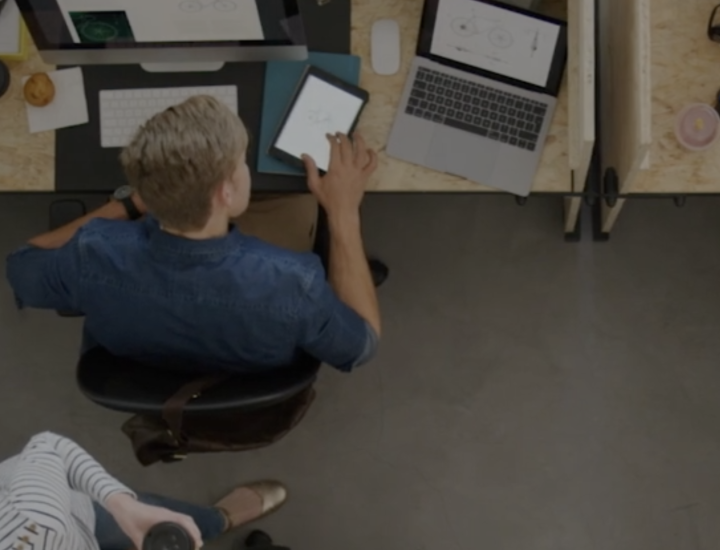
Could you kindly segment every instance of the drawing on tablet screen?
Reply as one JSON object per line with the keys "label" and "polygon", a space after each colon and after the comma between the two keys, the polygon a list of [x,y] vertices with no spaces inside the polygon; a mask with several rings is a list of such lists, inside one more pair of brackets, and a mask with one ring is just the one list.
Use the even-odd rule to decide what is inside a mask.
{"label": "drawing on tablet screen", "polygon": [[306,117],[311,126],[330,126],[333,121],[332,115],[321,107],[317,106],[307,110]]}
{"label": "drawing on tablet screen", "polygon": [[235,11],[238,6],[233,0],[215,0],[211,1],[203,0],[184,0],[177,5],[181,11],[189,13],[198,12],[210,7],[214,8],[216,11],[225,12]]}

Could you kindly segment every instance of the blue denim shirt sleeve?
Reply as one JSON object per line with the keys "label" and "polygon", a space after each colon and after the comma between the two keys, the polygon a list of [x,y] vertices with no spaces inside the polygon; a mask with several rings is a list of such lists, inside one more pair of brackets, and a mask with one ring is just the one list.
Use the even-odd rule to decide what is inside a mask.
{"label": "blue denim shirt sleeve", "polygon": [[339,299],[325,279],[323,271],[319,269],[308,286],[305,298],[304,342],[300,346],[309,354],[341,371],[348,372],[372,359],[378,346],[378,337],[370,325],[351,308]]}
{"label": "blue denim shirt sleeve", "polygon": [[29,245],[23,247],[9,255],[6,262],[6,276],[15,293],[18,307],[29,307],[79,311],[77,292],[77,284],[80,275],[79,270],[77,235],[62,248],[49,250],[41,249]]}

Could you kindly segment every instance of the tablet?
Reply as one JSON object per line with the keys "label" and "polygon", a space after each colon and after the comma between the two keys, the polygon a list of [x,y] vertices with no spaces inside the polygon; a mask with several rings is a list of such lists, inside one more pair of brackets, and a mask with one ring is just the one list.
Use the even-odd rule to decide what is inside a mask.
{"label": "tablet", "polygon": [[369,93],[313,66],[308,66],[284,116],[269,151],[270,155],[295,166],[303,167],[302,154],[308,154],[314,159],[319,170],[327,172],[330,158],[330,143],[325,135],[339,133],[349,134],[353,131],[361,112],[368,100]]}

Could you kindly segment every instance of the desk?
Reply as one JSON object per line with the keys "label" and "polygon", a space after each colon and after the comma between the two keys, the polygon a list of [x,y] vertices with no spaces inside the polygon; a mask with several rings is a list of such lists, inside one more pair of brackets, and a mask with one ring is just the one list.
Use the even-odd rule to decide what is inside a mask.
{"label": "desk", "polygon": [[[369,190],[384,192],[461,192],[484,193],[498,191],[461,178],[435,172],[388,157],[384,150],[390,128],[415,50],[422,8],[422,0],[353,0],[352,31],[352,52],[363,59],[360,85],[371,92],[371,99],[358,127],[371,146],[379,151],[379,169],[370,182]],[[569,21],[569,53],[568,65],[551,130],[545,146],[541,163],[531,193],[567,194],[584,190],[595,137],[594,116],[594,2],[590,0],[544,0],[541,6],[543,12]],[[402,66],[398,74],[389,77],[374,75],[368,62],[370,55],[369,30],[374,20],[385,17],[398,20],[402,31]],[[569,234],[575,228],[581,202],[580,198],[566,199],[565,231]]]}
{"label": "desk", "polygon": [[[673,134],[677,113],[690,102],[712,103],[719,88],[720,45],[712,42],[706,36],[707,20],[717,0],[678,1],[674,0],[609,0],[600,6],[608,11],[601,14],[602,95],[601,102],[602,120],[608,123],[602,130],[603,169],[613,168],[617,172],[619,192],[629,197],[656,194],[673,196],[720,194],[720,141],[705,152],[690,152],[681,147]],[[606,235],[611,231],[625,203],[622,198],[614,207],[601,203],[601,230]]]}
{"label": "desk", "polygon": [[10,88],[6,95],[0,99],[0,191],[54,191],[55,152],[55,132],[29,133],[24,101],[22,97],[21,77],[35,72],[52,70],[55,68],[42,62],[33,45],[29,58],[22,62],[8,62],[12,75]]}
{"label": "desk", "polygon": [[[423,0],[352,0],[352,52],[362,58],[361,86],[371,91],[371,100],[361,120],[360,128],[370,145],[380,151],[380,166],[369,185],[369,190],[377,192],[462,192],[485,193],[498,191],[460,178],[435,172],[390,158],[385,154],[384,149],[390,127],[415,48]],[[543,11],[569,20],[569,62],[554,120],[532,192],[564,195],[583,192],[594,140],[594,1],[588,0],[544,0]],[[34,49],[28,61],[10,64],[14,79],[10,94],[0,104],[0,120],[11,120],[14,131],[9,131],[5,123],[0,131],[0,191],[54,191],[54,137],[51,133],[28,135],[19,81],[21,75],[52,68],[43,65]],[[402,69],[397,75],[386,77],[376,76],[370,69],[370,30],[373,20],[388,16],[399,21],[402,31]],[[566,198],[565,231],[572,232],[575,227],[581,199],[577,197]]]}

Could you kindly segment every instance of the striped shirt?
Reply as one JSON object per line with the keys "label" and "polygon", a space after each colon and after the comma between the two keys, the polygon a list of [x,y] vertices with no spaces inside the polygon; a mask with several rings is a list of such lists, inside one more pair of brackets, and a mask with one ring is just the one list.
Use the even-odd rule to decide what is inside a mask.
{"label": "striped shirt", "polygon": [[63,437],[47,432],[33,437],[21,453],[0,464],[0,550],[100,550],[94,535],[95,519],[92,501],[103,504],[109,496],[120,493],[134,494],[108,474],[94,459],[75,443]]}

